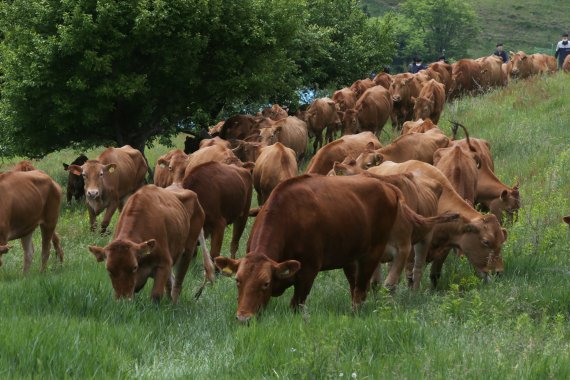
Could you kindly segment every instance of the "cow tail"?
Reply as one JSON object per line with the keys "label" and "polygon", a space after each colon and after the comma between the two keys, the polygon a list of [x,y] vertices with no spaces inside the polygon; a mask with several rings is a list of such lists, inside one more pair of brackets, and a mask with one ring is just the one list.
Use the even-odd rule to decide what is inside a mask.
{"label": "cow tail", "polygon": [[204,280],[201,286],[195,294],[195,298],[198,299],[202,293],[203,290],[208,282],[213,284],[215,280],[215,270],[214,265],[207,246],[204,234],[204,230],[202,228],[199,235],[199,242],[202,249],[202,253],[204,269]]}
{"label": "cow tail", "polygon": [[459,127],[461,127],[465,133],[466,141],[471,152],[477,152],[476,150],[471,143],[469,135],[466,127],[460,123],[453,121],[449,121],[452,123],[453,127],[452,126],[453,132],[453,140],[455,140],[457,131]]}

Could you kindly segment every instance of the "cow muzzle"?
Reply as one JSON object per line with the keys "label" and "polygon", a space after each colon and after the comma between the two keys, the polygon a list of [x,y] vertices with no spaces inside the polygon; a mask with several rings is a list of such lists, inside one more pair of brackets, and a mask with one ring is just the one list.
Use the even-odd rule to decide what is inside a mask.
{"label": "cow muzzle", "polygon": [[401,101],[401,97],[399,96],[393,96],[392,98],[393,102],[395,102],[396,103]]}
{"label": "cow muzzle", "polygon": [[91,189],[86,191],[87,196],[92,199],[95,199],[99,197],[99,190],[97,189]]}
{"label": "cow muzzle", "polygon": [[236,316],[236,320],[241,323],[245,324],[249,323],[249,322],[253,316],[253,314],[251,313],[237,313]]}

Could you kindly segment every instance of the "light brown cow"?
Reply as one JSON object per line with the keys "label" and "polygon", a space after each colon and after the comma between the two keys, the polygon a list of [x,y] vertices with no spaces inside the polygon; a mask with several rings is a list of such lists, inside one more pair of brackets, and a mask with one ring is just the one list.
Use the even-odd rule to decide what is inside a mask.
{"label": "light brown cow", "polygon": [[345,112],[346,110],[354,108],[357,100],[356,95],[350,88],[347,87],[342,89],[335,91],[332,98],[336,105],[338,111]]}
{"label": "light brown cow", "polygon": [[452,77],[449,92],[449,98],[454,99],[464,95],[473,95],[481,90],[481,64],[475,60],[469,59],[461,59],[452,65]]}
{"label": "light brown cow", "polygon": [[260,142],[269,145],[279,142],[295,151],[298,160],[300,160],[304,157],[308,140],[308,135],[307,124],[295,116],[291,116],[284,119],[279,120],[273,123],[268,127],[260,129]]}
{"label": "light brown cow", "polygon": [[528,55],[522,51],[516,52],[518,53],[510,52],[512,65],[511,72],[511,77],[515,77],[520,79],[524,79],[534,75],[546,73],[554,73],[557,69],[556,59],[552,56],[541,54],[536,54]]}
{"label": "light brown cow", "polygon": [[298,170],[295,153],[292,149],[286,147],[282,144],[278,142],[276,144],[261,148],[261,152],[258,158],[255,162],[255,167],[253,171],[253,181],[254,187],[257,192],[258,206],[263,205],[275,187],[281,182],[297,175]]}
{"label": "light brown cow", "polygon": [[376,149],[381,147],[379,140],[372,132],[363,132],[353,135],[347,135],[326,145],[315,154],[307,166],[306,173],[326,175],[331,169],[335,161],[341,162],[347,156],[357,157],[361,153],[365,151],[369,143]]}
{"label": "light brown cow", "polygon": [[412,119],[413,115],[413,104],[411,100],[412,97],[418,97],[422,86],[421,81],[415,75],[408,73],[402,73],[394,76],[389,90],[393,104],[391,115],[392,127],[395,128],[401,128],[404,122]]}
{"label": "light brown cow", "polygon": [[387,89],[389,89],[392,82],[392,77],[389,73],[381,72],[374,77],[373,82],[377,85],[381,86]]}
{"label": "light brown cow", "polygon": [[331,98],[317,98],[312,103],[305,115],[305,120],[307,124],[309,134],[315,135],[313,146],[315,154],[320,146],[321,148],[323,144],[322,137],[322,133],[326,128],[326,135],[327,143],[333,142],[333,134],[340,122],[335,103]]}
{"label": "light brown cow", "polygon": [[358,99],[370,88],[374,87],[376,85],[375,84],[371,79],[367,78],[366,79],[358,80],[353,83],[350,88],[355,94],[357,99]]}
{"label": "light brown cow", "polygon": [[436,124],[438,123],[445,103],[445,86],[442,84],[432,79],[427,82],[423,86],[418,97],[417,98],[413,97],[411,98],[414,108],[413,108],[415,119],[431,119]]}
{"label": "light brown cow", "polygon": [[358,100],[354,108],[344,112],[342,119],[344,129],[343,135],[359,133],[365,131],[370,131],[379,135],[383,127],[391,115],[392,109],[392,102],[390,98],[390,92],[381,86],[376,86],[367,90]]}
{"label": "light brown cow", "polygon": [[432,129],[439,127],[433,123],[430,119],[424,120],[420,119],[415,121],[408,121],[403,124],[402,132],[401,134],[403,135],[411,133],[424,133]]}
{"label": "light brown cow", "polygon": [[[117,298],[133,298],[135,293],[143,288],[149,277],[155,278],[151,298],[155,301],[160,301],[167,288],[173,303],[178,301],[182,286],[189,264],[193,257],[198,239],[202,248],[205,273],[204,285],[208,279],[212,284],[214,280],[214,267],[207,250],[202,228],[205,216],[196,194],[192,191],[179,189],[175,191],[160,188],[153,185],[149,185],[141,188],[130,198],[119,218],[112,242],[105,247],[89,246],[89,250],[96,258],[98,262],[106,261],[106,268],[109,275]],[[172,274],[175,264],[177,268],[172,287]]]}
{"label": "light brown cow", "polygon": [[185,167],[183,178],[178,177],[174,178],[174,182],[178,183],[182,181],[194,167],[196,167],[204,163],[216,161],[230,164],[233,163],[240,163],[238,158],[231,149],[222,144],[216,144],[202,148],[190,155],[187,163]]}
{"label": "light brown cow", "polygon": [[19,162],[12,168],[12,171],[18,171],[25,172],[30,171],[37,170],[32,164],[30,161],[26,160],[23,160]]}
{"label": "light brown cow", "polygon": [[430,278],[435,288],[441,275],[442,266],[451,248],[458,248],[464,253],[478,274],[486,280],[488,273],[494,271],[503,272],[503,263],[501,253],[501,247],[507,236],[507,231],[501,228],[498,219],[493,215],[483,215],[475,210],[457,194],[443,173],[438,169],[426,163],[412,160],[400,164],[387,162],[370,170],[376,174],[383,175],[400,174],[409,172],[437,180],[442,186],[443,191],[438,203],[438,213],[440,214],[450,211],[460,213],[459,221],[436,225],[427,262],[432,261]]}
{"label": "light brown cow", "polygon": [[278,120],[283,119],[288,117],[288,115],[287,111],[278,104],[274,104],[270,107],[264,108],[261,112],[261,116],[270,118],[274,120]]}
{"label": "light brown cow", "polygon": [[[188,162],[189,156],[179,149],[168,152],[164,155],[160,156],[156,163],[154,175],[154,185],[164,188],[168,187],[174,182],[174,178],[178,178],[178,183],[184,174],[184,170]],[[207,139],[202,141],[208,141]]]}
{"label": "light brown cow", "polygon": [[96,216],[106,209],[101,226],[101,233],[105,232],[116,209],[121,210],[128,197],[144,184],[148,167],[142,153],[128,145],[119,148],[108,148],[98,156],[97,160],[88,160],[82,166],[70,165],[67,169],[74,174],[83,176],[85,184],[85,194],[89,213],[91,230],[96,230]]}
{"label": "light brown cow", "polygon": [[11,171],[4,173],[0,173],[0,207],[2,215],[0,219],[0,267],[2,263],[1,257],[8,252],[11,246],[6,244],[11,240],[20,239],[24,252],[24,263],[23,270],[24,274],[28,272],[31,265],[34,249],[32,239],[33,232],[39,226],[41,231],[42,241],[42,254],[41,270],[45,271],[50,253],[50,246],[52,242],[60,263],[63,262],[63,253],[59,237],[55,231],[56,225],[58,220],[62,195],[61,187],[46,174],[40,170],[24,171]]}
{"label": "light brown cow", "polygon": [[255,142],[240,140],[233,140],[231,144],[232,151],[237,157],[237,158],[243,162],[255,162],[259,156],[261,149],[268,145],[255,141]]}
{"label": "light brown cow", "polygon": [[570,73],[570,55],[568,55],[565,59],[563,63],[562,68],[566,73]]}
{"label": "light brown cow", "polygon": [[510,81],[510,76],[512,68],[512,62],[510,61],[506,63],[503,63],[501,67],[505,87]]}
{"label": "light brown cow", "polygon": [[434,166],[440,170],[448,179],[450,183],[461,198],[467,201],[470,205],[474,206],[477,188],[478,168],[482,164],[477,155],[478,162],[473,155],[464,150],[457,145],[446,148],[438,149],[434,154]]}
{"label": "light brown cow", "polygon": [[483,89],[488,89],[496,87],[503,87],[506,83],[506,79],[504,75],[502,67],[503,63],[502,58],[495,55],[489,55],[491,56],[482,57],[476,60],[476,61],[480,63],[481,69],[481,85]]}
{"label": "light brown cow", "polygon": [[204,210],[206,217],[204,224],[204,231],[207,237],[211,236],[211,255],[216,258],[220,253],[226,226],[234,223],[230,249],[231,257],[235,257],[239,245],[239,241],[244,230],[248,217],[252,194],[252,163],[244,164],[245,168],[213,161],[204,163],[193,168],[185,176],[183,182],[183,188],[194,191],[198,196],[200,203]]}
{"label": "light brown cow", "polygon": [[436,62],[429,65],[428,69],[435,71],[439,74],[439,82],[445,84],[446,95],[448,95],[451,87],[452,77],[452,67],[450,64],[442,62]]}

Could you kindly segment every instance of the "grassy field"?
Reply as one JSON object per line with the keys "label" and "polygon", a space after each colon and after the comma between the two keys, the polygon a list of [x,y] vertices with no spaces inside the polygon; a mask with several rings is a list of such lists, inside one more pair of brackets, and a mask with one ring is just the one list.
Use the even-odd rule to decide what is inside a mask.
{"label": "grassy field", "polygon": [[[567,0],[467,0],[475,9],[479,17],[480,35],[474,36],[472,41],[466,41],[471,47],[468,52],[470,57],[479,57],[491,54],[494,50],[497,42],[504,42],[506,50],[533,52],[544,52],[548,49],[553,49],[560,38],[561,33],[570,29],[570,13],[563,11],[568,5]],[[375,16],[381,15],[388,10],[394,9],[404,0],[361,0],[366,5],[370,15]]]}
{"label": "grassy field", "polygon": [[[509,228],[509,238],[504,247],[506,274],[484,286],[463,258],[449,258],[438,290],[431,290],[426,277],[419,292],[414,294],[401,285],[393,296],[381,291],[371,295],[358,314],[351,311],[348,285],[341,271],[320,273],[303,311],[295,314],[288,309],[291,288],[281,297],[272,299],[264,315],[246,327],[234,322],[237,292],[233,279],[221,278],[196,301],[191,297],[201,282],[201,268],[195,263],[187,276],[180,303],[174,306],[165,300],[158,306],[149,301],[149,285],[131,302],[115,302],[106,270],[87,252],[87,244],[103,245],[111,239],[89,231],[85,205],[63,206],[58,228],[66,255],[64,264],[60,267],[52,256],[47,273],[39,273],[38,251],[28,277],[22,277],[23,254],[19,244],[6,256],[0,274],[0,378],[122,378],[259,379],[264,378],[311,379],[315,378],[386,379],[517,379],[570,378],[570,255],[568,227],[559,218],[569,213],[570,161],[570,104],[567,98],[570,76],[560,74],[547,78],[537,78],[449,105],[442,120],[454,119],[466,124],[472,135],[491,141],[497,175],[509,185],[520,179],[522,204],[519,221]],[[72,160],[77,152],[57,152],[35,163],[63,184],[66,178],[60,162]],[[151,163],[168,148],[157,146],[148,153]],[[242,239],[239,255],[245,254],[244,248],[252,223]],[[223,252],[229,252],[229,230]]]}

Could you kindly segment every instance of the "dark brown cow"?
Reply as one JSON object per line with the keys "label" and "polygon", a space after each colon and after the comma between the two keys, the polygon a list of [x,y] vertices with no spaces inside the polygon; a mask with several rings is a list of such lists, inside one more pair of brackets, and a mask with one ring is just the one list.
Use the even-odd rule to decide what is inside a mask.
{"label": "dark brown cow", "polygon": [[327,144],[333,141],[333,132],[338,129],[337,127],[340,123],[339,117],[337,113],[335,102],[329,98],[319,98],[314,100],[305,115],[305,119],[308,128],[309,134],[313,134],[315,138],[313,145],[314,153],[323,145],[322,136],[323,130],[326,130],[326,134]]}
{"label": "dark brown cow", "polygon": [[353,308],[357,308],[365,299],[369,288],[371,277],[382,256],[400,208],[407,208],[396,189],[380,180],[361,176],[345,177],[325,177],[304,175],[284,181],[276,187],[257,217],[248,242],[247,255],[238,261],[221,256],[215,259],[216,266],[226,274],[236,274],[238,294],[237,320],[246,322],[263,308],[272,296],[279,296],[290,286],[294,285],[294,293],[290,303],[293,309],[304,303],[319,271],[343,268],[349,282]]}
{"label": "dark brown cow", "polygon": [[288,117],[288,115],[287,111],[277,104],[274,104],[270,107],[264,108],[261,112],[261,116],[270,118],[274,120],[278,120],[283,119]]}
{"label": "dark brown cow", "polygon": [[234,115],[226,120],[220,129],[219,137],[226,140],[233,139],[245,139],[252,131],[260,118],[249,115]]}
{"label": "dark brown cow", "polygon": [[398,74],[392,77],[392,83],[389,90],[393,104],[393,108],[391,114],[392,128],[401,128],[404,122],[412,119],[413,115],[413,104],[411,98],[414,97],[418,97],[422,86],[420,80],[412,74],[408,73],[401,74]]}
{"label": "dark brown cow", "polygon": [[354,108],[344,112],[343,118],[343,135],[353,134],[368,131],[379,134],[390,117],[392,110],[392,102],[390,98],[390,92],[381,86],[376,86],[367,90],[358,100]]}
{"label": "dark brown cow", "polygon": [[170,186],[174,182],[174,178],[179,179],[175,182],[180,182],[183,177],[185,168],[188,162],[189,156],[181,150],[177,149],[169,152],[166,154],[159,157],[156,164],[154,174],[154,185],[163,188]]}
{"label": "dark brown cow", "polygon": [[392,77],[389,73],[381,72],[374,77],[373,82],[377,85],[381,86],[387,89],[389,89],[392,82]]}
{"label": "dark brown cow", "polygon": [[255,167],[253,171],[253,181],[254,187],[257,192],[258,206],[263,205],[275,187],[281,182],[297,175],[298,170],[295,153],[292,149],[286,147],[279,142],[266,147],[261,148],[261,152],[258,158],[255,162]]}
{"label": "dark brown cow", "polygon": [[347,156],[357,157],[358,155],[366,150],[369,143],[376,149],[380,148],[381,145],[377,137],[371,132],[364,132],[354,135],[347,135],[326,145],[315,154],[307,166],[306,173],[326,175],[331,169],[335,161],[341,162]]}
{"label": "dark brown cow", "polygon": [[[213,161],[194,166],[185,176],[183,182],[183,188],[191,190],[195,192],[205,212],[206,218],[204,224],[204,231],[207,237],[211,236],[211,257],[217,257],[220,253],[226,226],[234,223],[230,251],[232,259],[236,254],[239,246],[239,242],[247,221],[252,195],[252,179],[251,170],[233,165],[229,165]],[[251,164],[246,167],[251,168]]]}
{"label": "dark brown cow", "polygon": [[260,141],[266,145],[270,145],[279,142],[295,151],[298,161],[304,158],[308,140],[308,135],[307,124],[303,121],[296,117],[291,116],[284,119],[278,120],[267,127],[260,129]]}
{"label": "dark brown cow", "polygon": [[[205,216],[195,192],[179,189],[175,191],[160,188],[153,185],[149,185],[141,188],[130,198],[119,218],[112,242],[105,247],[89,246],[89,250],[96,258],[98,262],[106,261],[106,268],[109,275],[117,298],[133,298],[135,293],[143,288],[150,276],[155,280],[151,296],[154,301],[159,301],[167,288],[174,304],[178,301],[182,286],[189,264],[192,260],[198,239],[203,251],[203,260],[205,271],[205,280],[214,281],[214,269],[212,261],[207,251],[202,228]],[[177,268],[173,287],[171,277],[175,264]]]}
{"label": "dark brown cow", "polygon": [[69,165],[65,163],[63,163],[64,170],[68,171],[68,175],[67,189],[66,193],[67,201],[67,205],[71,204],[72,198],[74,197],[76,201],[80,201],[84,196],[84,181],[82,175],[75,175],[67,170],[70,165],[76,165],[80,166],[84,164],[88,159],[84,154],[81,154]]}
{"label": "dark brown cow", "polygon": [[11,171],[0,174],[0,210],[2,210],[2,218],[0,218],[0,267],[2,263],[1,256],[7,253],[11,246],[7,245],[10,240],[20,239],[24,252],[24,263],[23,270],[24,274],[28,272],[31,265],[34,249],[32,239],[33,232],[39,226],[41,231],[42,241],[42,257],[41,270],[45,271],[50,253],[50,246],[52,242],[60,263],[63,262],[63,251],[60,244],[60,240],[55,230],[59,215],[62,194],[60,186],[41,170],[25,171]]}
{"label": "dark brown cow", "polygon": [[355,94],[357,99],[359,99],[366,91],[367,90],[375,86],[375,84],[371,79],[367,78],[367,79],[358,80],[353,83],[350,88]]}
{"label": "dark brown cow", "polygon": [[403,124],[402,132],[401,134],[403,135],[411,133],[424,133],[432,129],[439,127],[433,123],[430,119],[424,120],[420,119],[415,121],[408,121]]}
{"label": "dark brown cow", "polygon": [[524,79],[534,75],[545,73],[554,73],[557,69],[556,59],[552,56],[541,54],[536,54],[528,55],[522,51],[516,52],[518,53],[510,52],[512,65],[510,75],[517,78]]}
{"label": "dark brown cow", "polygon": [[565,59],[563,63],[562,68],[566,73],[570,73],[570,55],[568,55]]}
{"label": "dark brown cow", "polygon": [[452,76],[451,85],[449,91],[449,98],[454,99],[464,95],[472,95],[481,90],[481,64],[475,60],[469,59],[461,59],[452,65]]}
{"label": "dark brown cow", "polygon": [[423,86],[418,97],[412,97],[412,103],[414,103],[414,108],[413,108],[415,119],[431,119],[436,124],[438,123],[445,103],[445,86],[442,84],[432,79],[427,82]]}
{"label": "dark brown cow", "polygon": [[349,88],[347,87],[340,90],[335,91],[332,98],[336,105],[338,111],[345,112],[346,110],[354,108],[356,104],[357,99],[356,94]]}
{"label": "dark brown cow", "polygon": [[446,95],[448,95],[451,87],[452,77],[452,65],[442,62],[436,62],[431,64],[430,64],[428,68],[438,73],[440,78],[439,81],[445,85]]}
{"label": "dark brown cow", "polygon": [[74,174],[83,176],[85,183],[84,189],[89,213],[91,230],[96,230],[96,216],[106,209],[105,215],[101,224],[101,233],[105,232],[116,209],[121,210],[128,197],[144,184],[147,165],[142,153],[128,145],[118,148],[108,148],[98,156],[97,160],[88,160],[82,165],[69,165],[68,170]]}
{"label": "dark brown cow", "polygon": [[204,127],[202,127],[197,135],[190,135],[186,136],[184,144],[184,154],[190,154],[198,150],[202,144],[203,141],[207,141],[213,138],[208,132],[208,130]]}

